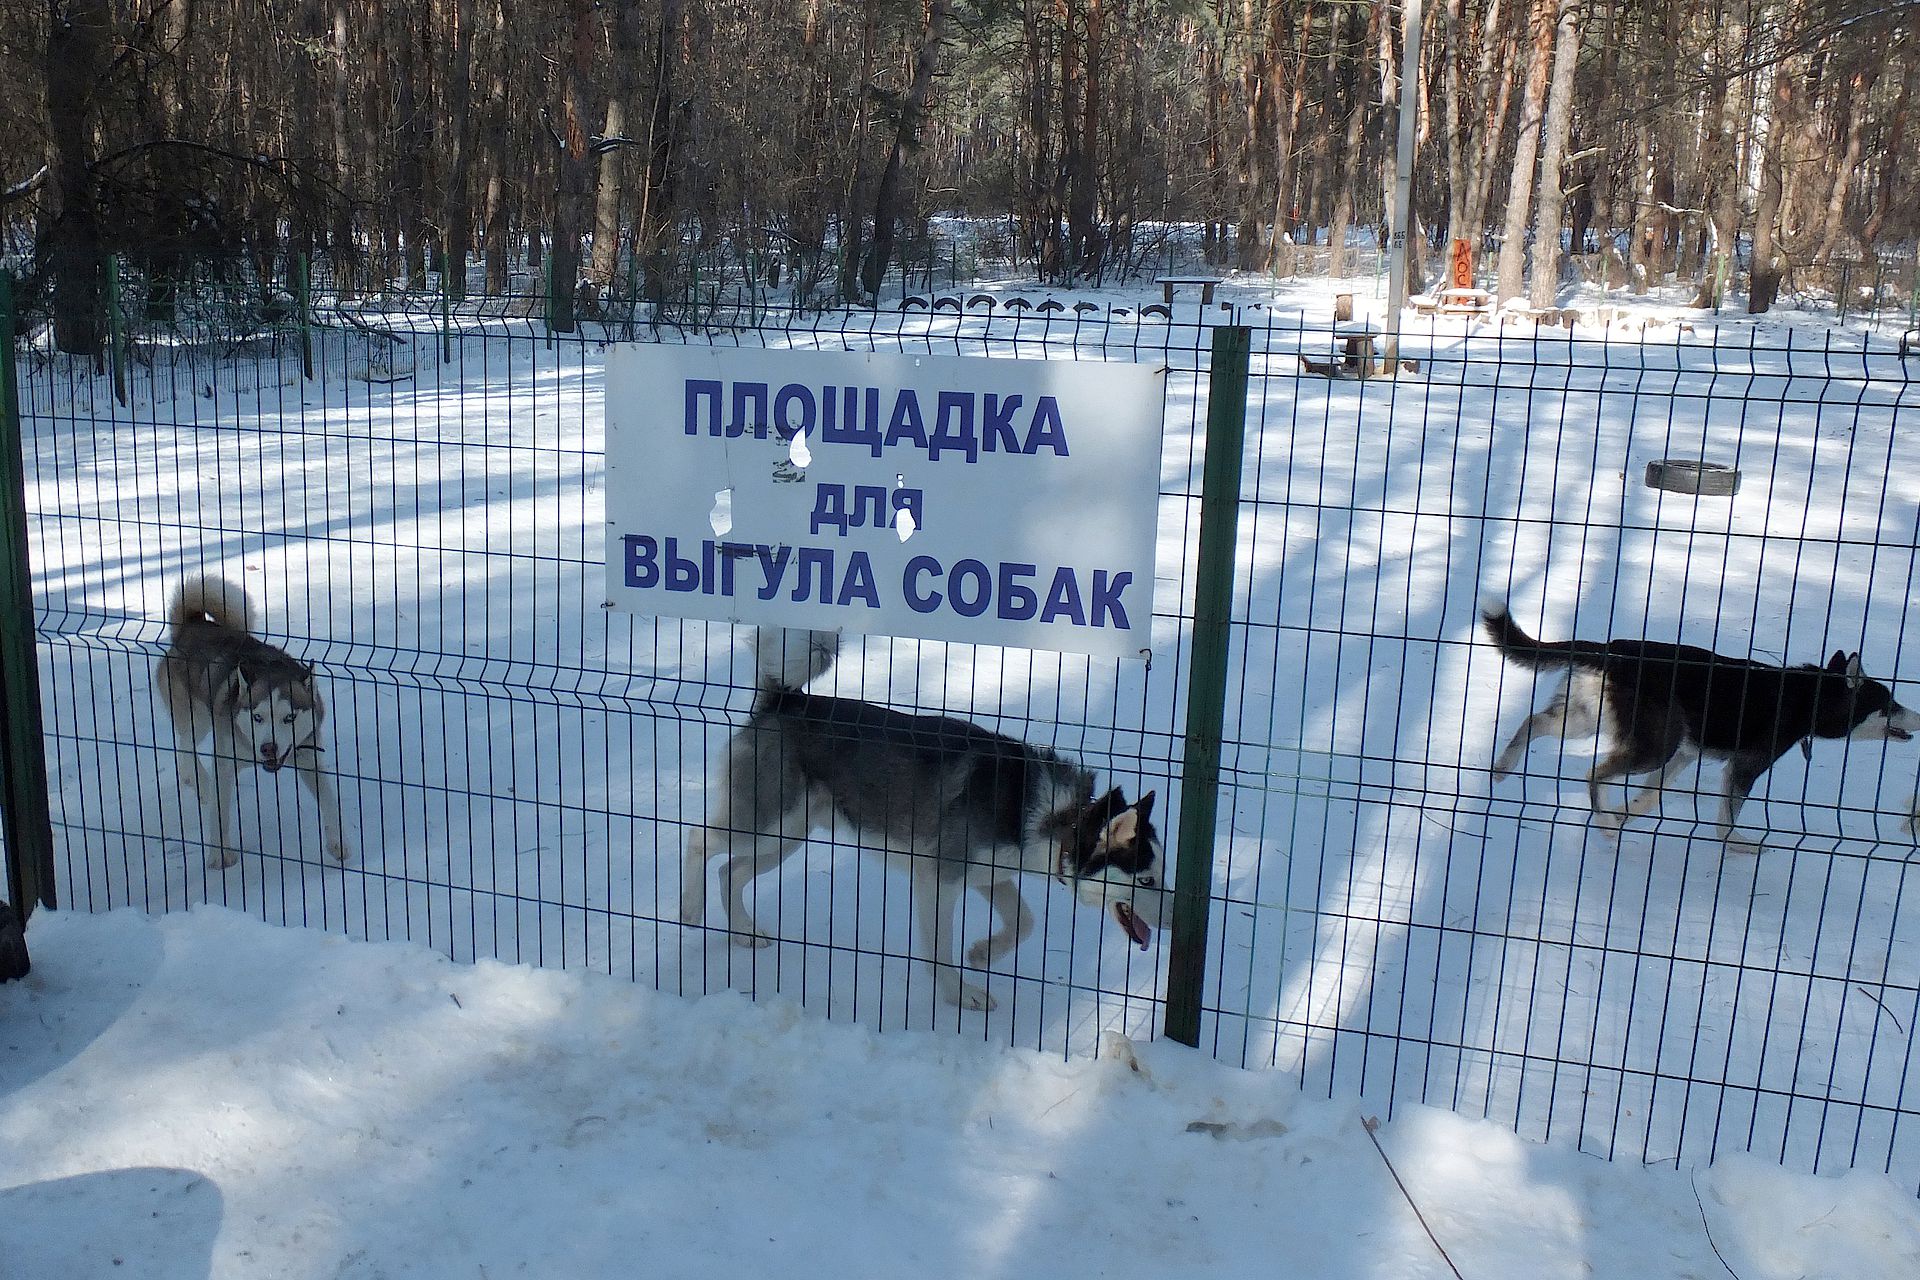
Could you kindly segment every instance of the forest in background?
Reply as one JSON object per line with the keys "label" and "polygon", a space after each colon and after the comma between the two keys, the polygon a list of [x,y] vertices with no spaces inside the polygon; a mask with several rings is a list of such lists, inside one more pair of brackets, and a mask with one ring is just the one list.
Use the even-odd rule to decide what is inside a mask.
{"label": "forest in background", "polygon": [[[65,0],[0,0],[0,235],[31,297],[46,300],[61,350],[98,352],[105,257],[116,254],[145,277],[147,306],[166,306],[169,281],[209,260],[247,263],[259,289],[272,289],[298,254],[325,257],[340,291],[373,291],[440,273],[457,295],[471,267],[490,295],[507,290],[510,266],[529,266],[580,288],[553,290],[560,329],[611,290],[668,298],[702,250],[730,243],[800,297],[869,302],[905,244],[924,241],[934,215],[972,217],[1025,273],[1051,283],[1112,281],[1155,263],[1157,228],[1189,224],[1213,267],[1291,275],[1305,243],[1339,276],[1356,230],[1382,235],[1396,167],[1403,9],[1384,0]],[[1757,313],[1788,289],[1830,288],[1834,265],[1872,258],[1910,263],[1920,226],[1920,132],[1910,122],[1920,73],[1920,0],[1426,0],[1413,183],[1415,282],[1439,270],[1435,247],[1458,235],[1483,246],[1499,294],[1545,305],[1574,274],[1632,291],[1684,280],[1704,307],[1739,287]]]}

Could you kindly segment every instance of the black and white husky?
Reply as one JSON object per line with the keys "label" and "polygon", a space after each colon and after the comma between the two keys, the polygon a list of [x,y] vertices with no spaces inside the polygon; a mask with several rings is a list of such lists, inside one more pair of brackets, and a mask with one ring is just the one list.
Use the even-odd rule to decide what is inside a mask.
{"label": "black and white husky", "polygon": [[[168,603],[169,645],[156,667],[155,682],[177,738],[176,766],[180,780],[197,798],[210,867],[227,868],[238,860],[230,838],[238,769],[244,763],[275,773],[290,764],[316,797],[326,852],[338,862],[348,860],[337,795],[318,757],[326,707],[311,668],[250,631],[253,607],[242,589],[216,576],[183,581]],[[214,768],[210,781],[198,758],[198,744],[211,734]]]}
{"label": "black and white husky", "polygon": [[706,919],[708,861],[726,853],[720,876],[729,929],[739,944],[762,947],[771,941],[749,913],[743,896],[749,883],[793,855],[812,831],[832,822],[875,851],[904,861],[911,874],[920,956],[932,965],[938,993],[948,1003],[989,1010],[995,1003],[985,990],[962,982],[953,912],[968,887],[984,895],[1000,919],[1000,927],[967,951],[967,965],[981,969],[1026,938],[1035,923],[1016,878],[1027,872],[1045,874],[1072,888],[1081,901],[1109,913],[1131,941],[1145,949],[1164,913],[1162,846],[1151,820],[1153,792],[1129,804],[1118,787],[1096,796],[1094,774],[1052,751],[997,734],[961,719],[904,713],[858,700],[805,693],[801,687],[827,670],[837,655],[838,639],[830,633],[762,631],[756,641],[760,685],[751,717],[729,744],[721,782],[704,824],[688,841],[683,869],[681,919],[696,926]]}
{"label": "black and white husky", "polygon": [[[1797,742],[1809,751],[1812,738],[1907,741],[1920,729],[1920,715],[1898,704],[1887,685],[1863,676],[1859,655],[1836,651],[1825,665],[1778,666],[1720,655],[1698,647],[1640,640],[1541,642],[1527,635],[1502,607],[1484,614],[1486,630],[1508,659],[1536,670],[1566,669],[1567,675],[1549,705],[1523,723],[1492,767],[1496,781],[1511,774],[1534,738],[1603,736],[1603,749],[1588,775],[1590,805],[1604,829],[1617,832],[1627,819],[1652,809],[1662,788],[1695,759],[1709,757],[1726,761],[1720,836],[1735,848],[1756,849],[1759,842],[1732,834],[1738,814],[1755,781]],[[1602,785],[1631,775],[1658,771],[1620,811],[1604,803]]]}

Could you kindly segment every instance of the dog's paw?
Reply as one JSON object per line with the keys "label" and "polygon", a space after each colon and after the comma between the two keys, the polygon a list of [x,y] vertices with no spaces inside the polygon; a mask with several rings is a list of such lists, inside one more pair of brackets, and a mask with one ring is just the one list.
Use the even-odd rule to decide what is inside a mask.
{"label": "dog's paw", "polygon": [[239,852],[226,848],[216,848],[209,851],[206,856],[206,864],[209,869],[222,870],[230,868],[237,864],[239,860]]}
{"label": "dog's paw", "polygon": [[1725,845],[1728,853],[1744,855],[1759,855],[1763,849],[1763,842],[1760,837],[1742,832],[1734,832],[1725,835]]}
{"label": "dog's paw", "polygon": [[729,937],[733,945],[755,950],[767,948],[774,944],[774,939],[755,930],[734,931]]}
{"label": "dog's paw", "polygon": [[991,939],[982,939],[971,946],[966,953],[966,962],[969,967],[979,969],[988,968],[997,955],[997,949]]}
{"label": "dog's paw", "polygon": [[344,864],[351,860],[352,854],[344,840],[336,840],[328,845],[326,851],[329,857],[336,863]]}
{"label": "dog's paw", "polygon": [[997,1001],[983,988],[963,984],[957,990],[953,1002],[963,1009],[986,1012],[994,1010],[997,1006]]}

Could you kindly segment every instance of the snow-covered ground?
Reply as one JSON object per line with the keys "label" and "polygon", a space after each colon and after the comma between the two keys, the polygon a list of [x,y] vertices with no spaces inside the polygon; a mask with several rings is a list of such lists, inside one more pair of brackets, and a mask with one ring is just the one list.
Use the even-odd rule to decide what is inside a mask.
{"label": "snow-covered ground", "polygon": [[1239,1071],[1172,1044],[1112,1047],[1098,1062],[1007,1050],[928,1033],[882,1034],[723,994],[691,1002],[600,977],[487,962],[458,967],[417,945],[368,945],[207,908],[168,917],[47,913],[34,918],[35,974],[0,991],[0,1273],[12,1280],[155,1280],[674,1276],[1263,1277],[1299,1272],[1330,1280],[1439,1279],[1529,1280],[1552,1276],[1687,1280],[1899,1280],[1920,1273],[1920,1205],[1882,1174],[1814,1178],[1741,1156],[1692,1175],[1534,1146],[1499,1125],[1413,1105],[1369,1136],[1356,1106],[1308,1098],[1276,1074]]}
{"label": "snow-covered ground", "polygon": [[[1057,311],[888,312],[770,332],[663,335],[679,339],[1170,362],[1153,666],[870,638],[831,677],[841,691],[960,714],[1078,755],[1128,788],[1160,788],[1166,831],[1176,831],[1207,326],[1235,314],[1257,328],[1203,1048],[1304,1089],[1389,1112],[1427,1102],[1633,1165],[1747,1150],[1795,1168],[1891,1170],[1900,1187],[1920,1188],[1920,903],[1908,892],[1914,749],[1829,745],[1782,759],[1747,812],[1770,836],[1761,857],[1724,857],[1681,788],[1616,848],[1586,828],[1581,748],[1536,747],[1526,779],[1490,788],[1485,764],[1539,694],[1474,636],[1478,602],[1501,595],[1542,636],[1642,634],[1798,662],[1860,648],[1870,675],[1920,678],[1907,633],[1920,498],[1916,395],[1887,332],[1660,312],[1567,330],[1423,320],[1406,336],[1418,377],[1366,383],[1301,376],[1296,354],[1332,355],[1332,283],[1223,287],[1226,310],[1178,301],[1171,326],[1137,312],[1157,291],[1068,293]],[[909,960],[905,886],[824,842],[757,890],[784,944],[752,955],[674,921],[685,827],[703,812],[708,768],[744,709],[747,665],[726,627],[630,618],[600,608],[602,345],[542,338],[526,322],[470,322],[442,364],[436,314],[414,316],[401,344],[338,327],[319,334],[318,381],[303,382],[295,349],[143,350],[126,409],[91,370],[36,354],[23,369],[45,686],[66,904],[170,911],[208,901],[353,937],[417,940],[449,956],[592,969],[674,992],[748,991],[877,1028],[944,1026],[981,1041],[1087,1055],[1113,1030],[1143,1041],[1159,1026],[1165,949],[1146,955],[1036,883],[1042,928],[986,980],[1001,1006],[989,1016],[934,1008],[927,974]],[[311,805],[290,779],[243,779],[240,867],[209,874],[148,687],[166,590],[184,571],[240,577],[264,606],[267,632],[320,666],[334,707],[328,763],[340,775],[358,855],[346,869],[324,863]],[[1643,487],[1645,462],[1674,454],[1738,463],[1744,482],[1733,500],[1684,498]]]}

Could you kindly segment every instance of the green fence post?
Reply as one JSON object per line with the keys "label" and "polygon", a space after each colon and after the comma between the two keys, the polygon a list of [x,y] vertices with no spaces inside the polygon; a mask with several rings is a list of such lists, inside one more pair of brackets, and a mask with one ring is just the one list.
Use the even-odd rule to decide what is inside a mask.
{"label": "green fence post", "polygon": [[1215,327],[1213,337],[1197,563],[1197,587],[1189,667],[1188,694],[1165,1016],[1165,1036],[1193,1047],[1198,1045],[1205,975],[1225,698],[1251,339],[1250,327],[1236,325]]}
{"label": "green fence post", "polygon": [[445,265],[447,259],[443,257],[443,264],[440,283],[440,317],[442,334],[441,341],[441,364],[451,363],[452,354],[451,333],[451,302],[447,271]]}
{"label": "green fence post", "polygon": [[23,437],[16,367],[16,316],[12,275],[0,270],[0,721],[0,774],[0,814],[8,856],[8,896],[23,921],[36,904],[55,907],[53,847],[35,637],[24,482]]}
{"label": "green fence post", "polygon": [[106,278],[111,368],[116,401],[123,407],[129,403],[126,375],[126,333],[121,303],[119,255],[109,254],[106,260]]}
{"label": "green fence post", "polygon": [[295,255],[295,283],[297,324],[301,353],[303,379],[310,381],[314,378],[314,373],[311,334],[311,289],[309,256],[303,252]]}

